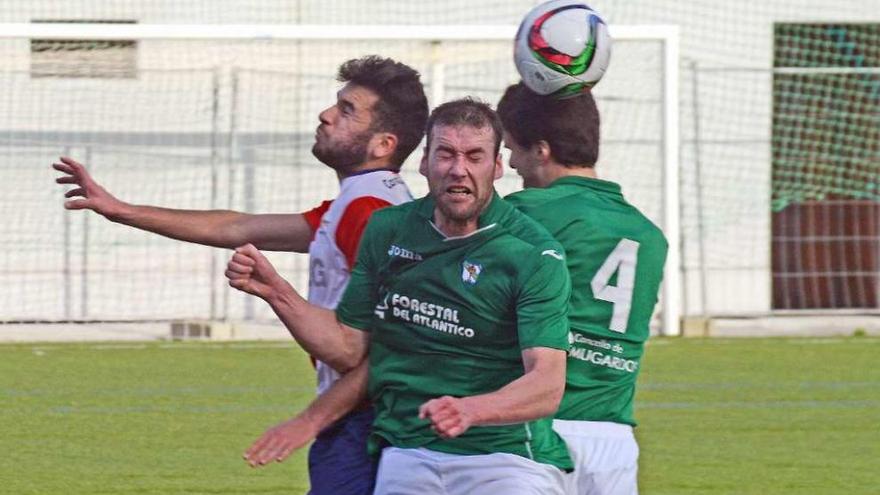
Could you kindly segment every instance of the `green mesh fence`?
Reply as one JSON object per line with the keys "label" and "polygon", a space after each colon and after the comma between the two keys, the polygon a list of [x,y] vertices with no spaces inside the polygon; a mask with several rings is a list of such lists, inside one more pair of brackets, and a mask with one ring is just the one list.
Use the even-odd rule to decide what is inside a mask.
{"label": "green mesh fence", "polygon": [[812,200],[845,199],[880,200],[880,44],[880,24],[835,25],[831,24],[778,24],[775,33],[775,63],[772,146],[772,205],[775,212],[789,205]]}

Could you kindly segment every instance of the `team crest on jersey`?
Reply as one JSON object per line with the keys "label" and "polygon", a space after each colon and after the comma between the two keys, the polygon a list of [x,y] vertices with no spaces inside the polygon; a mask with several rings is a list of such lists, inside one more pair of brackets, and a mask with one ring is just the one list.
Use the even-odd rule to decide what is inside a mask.
{"label": "team crest on jersey", "polygon": [[482,265],[465,260],[462,264],[462,280],[466,283],[472,285],[476,284],[479,276],[483,269]]}

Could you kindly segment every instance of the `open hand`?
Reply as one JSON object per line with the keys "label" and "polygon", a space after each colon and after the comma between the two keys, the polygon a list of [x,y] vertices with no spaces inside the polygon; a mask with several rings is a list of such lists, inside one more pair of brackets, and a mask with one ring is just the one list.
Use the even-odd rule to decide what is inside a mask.
{"label": "open hand", "polygon": [[53,163],[52,167],[56,170],[66,174],[56,179],[57,184],[69,184],[78,186],[64,193],[66,198],[73,198],[64,203],[65,208],[71,210],[90,209],[111,219],[117,216],[124,204],[108,192],[99,184],[92,179],[85,166],[68,157],[60,157],[60,163]]}
{"label": "open hand", "polygon": [[251,467],[259,467],[271,462],[282,462],[295,450],[304,446],[315,438],[318,433],[317,427],[303,416],[298,416],[279,424],[269,429],[257,440],[251,446],[242,456]]}

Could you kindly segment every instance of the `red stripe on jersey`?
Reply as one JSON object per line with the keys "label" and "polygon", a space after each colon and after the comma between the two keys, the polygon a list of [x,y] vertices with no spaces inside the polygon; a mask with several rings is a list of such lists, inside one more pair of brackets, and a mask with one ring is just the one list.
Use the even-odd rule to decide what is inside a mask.
{"label": "red stripe on jersey", "polygon": [[373,212],[392,204],[382,199],[370,196],[364,196],[350,202],[343,213],[336,230],[336,244],[344,255],[348,263],[349,270],[354,266],[361,237],[369,219]]}
{"label": "red stripe on jersey", "polygon": [[332,200],[327,200],[311,210],[301,213],[312,231],[312,238],[313,238],[320,225],[321,220],[323,216],[327,211],[332,203]]}

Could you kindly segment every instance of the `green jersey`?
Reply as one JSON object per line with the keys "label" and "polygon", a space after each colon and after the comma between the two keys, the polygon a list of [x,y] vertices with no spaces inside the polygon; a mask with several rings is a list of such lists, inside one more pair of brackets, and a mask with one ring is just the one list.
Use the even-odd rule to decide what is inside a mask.
{"label": "green jersey", "polygon": [[572,283],[570,318],[571,329],[566,391],[556,418],[570,420],[606,421],[636,425],[633,416],[633,398],[645,342],[649,335],[649,323],[656,303],[667,251],[667,243],[661,231],[637,209],[624,200],[618,183],[580,177],[563,177],[546,188],[532,188],[510,195],[506,199],[548,229],[564,248]]}
{"label": "green jersey", "polygon": [[510,425],[472,427],[459,437],[444,440],[433,431],[428,420],[418,419],[418,408],[426,401],[446,395],[461,397],[493,392],[524,375],[521,350],[534,347],[568,349],[568,303],[570,283],[561,246],[540,226],[495,195],[479,219],[478,230],[469,236],[446,237],[433,226],[434,201],[429,197],[374,212],[364,234],[354,271],[336,313],[341,322],[371,333],[368,392],[377,414],[368,446],[373,454],[386,445],[407,448],[421,447],[453,454],[513,453],[565,469],[572,468],[564,441],[551,429],[551,418]]}

